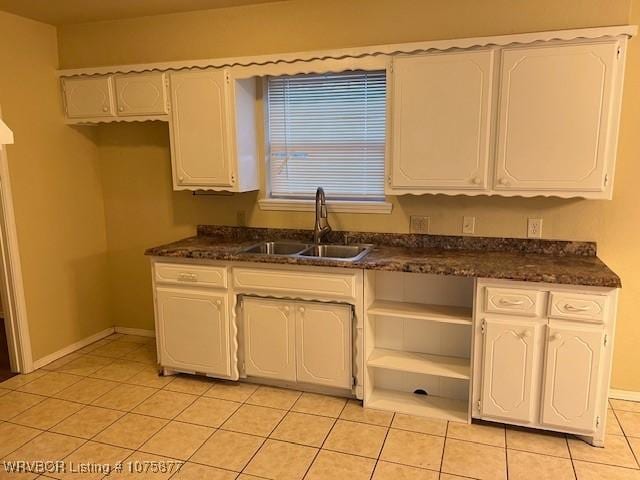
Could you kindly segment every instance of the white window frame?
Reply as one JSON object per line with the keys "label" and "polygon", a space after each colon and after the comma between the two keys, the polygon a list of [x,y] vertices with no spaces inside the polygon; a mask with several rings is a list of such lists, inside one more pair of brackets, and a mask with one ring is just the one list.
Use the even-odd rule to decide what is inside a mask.
{"label": "white window frame", "polygon": [[[270,162],[268,145],[269,141],[268,115],[266,93],[268,89],[268,77],[264,76],[262,80],[262,88],[264,101],[263,105],[264,145],[264,156],[262,164],[264,169],[264,189],[265,197],[258,200],[260,209],[266,211],[279,211],[310,212],[315,210],[315,201],[311,199],[300,199],[271,197]],[[384,199],[367,201],[363,200],[335,200],[327,199],[326,204],[329,212],[340,213],[385,214],[391,214],[394,205],[384,195]],[[375,68],[362,68],[362,70],[387,70],[387,85],[389,85],[389,69],[382,65]],[[385,145],[385,170],[387,163],[388,145]],[[387,114],[387,135],[385,135],[385,143],[388,143],[388,112]]]}

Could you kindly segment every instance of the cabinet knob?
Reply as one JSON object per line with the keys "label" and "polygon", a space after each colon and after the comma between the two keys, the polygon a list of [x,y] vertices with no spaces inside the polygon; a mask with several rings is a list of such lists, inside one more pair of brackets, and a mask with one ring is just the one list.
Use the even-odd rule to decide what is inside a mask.
{"label": "cabinet knob", "polygon": [[304,313],[305,310],[304,307],[299,307],[298,311],[301,313]]}
{"label": "cabinet knob", "polygon": [[531,331],[529,330],[525,330],[520,334],[521,338],[526,339],[531,337]]}
{"label": "cabinet knob", "polygon": [[562,340],[562,335],[558,334],[560,333],[556,333],[552,335],[551,335],[550,339],[553,341],[557,341]]}
{"label": "cabinet knob", "polygon": [[221,300],[216,300],[216,304],[217,306],[221,306],[222,302]]}
{"label": "cabinet knob", "polygon": [[481,184],[481,180],[480,177],[475,177],[472,179],[472,183],[476,185],[477,185]]}
{"label": "cabinet knob", "polygon": [[508,180],[504,178],[500,178],[498,183],[503,186],[507,186],[509,185],[509,181]]}
{"label": "cabinet knob", "polygon": [[184,179],[185,178],[181,176],[179,178],[178,177],[179,183],[183,183]]}
{"label": "cabinet knob", "polygon": [[290,310],[289,306],[284,306],[283,309],[285,313],[288,313]]}
{"label": "cabinet knob", "polygon": [[124,111],[124,107],[122,106],[121,105],[118,109],[118,111],[122,112]]}
{"label": "cabinet knob", "polygon": [[107,106],[103,106],[102,109],[103,112],[108,112],[108,108]]}

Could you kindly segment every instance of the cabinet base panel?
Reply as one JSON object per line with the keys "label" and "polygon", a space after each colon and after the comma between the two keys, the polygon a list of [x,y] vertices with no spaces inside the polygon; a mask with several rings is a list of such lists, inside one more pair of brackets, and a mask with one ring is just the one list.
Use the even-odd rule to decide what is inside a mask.
{"label": "cabinet base panel", "polygon": [[451,398],[432,396],[423,396],[405,392],[380,389],[374,389],[370,396],[365,402],[365,407],[374,409],[390,411],[407,414],[466,423],[470,422],[468,411],[468,402]]}

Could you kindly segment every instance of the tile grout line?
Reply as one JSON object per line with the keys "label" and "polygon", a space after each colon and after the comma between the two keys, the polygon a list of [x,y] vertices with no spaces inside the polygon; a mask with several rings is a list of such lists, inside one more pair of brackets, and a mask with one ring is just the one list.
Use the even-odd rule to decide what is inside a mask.
{"label": "tile grout line", "polygon": [[369,478],[371,480],[373,477],[380,461],[380,458],[384,449],[387,439],[388,436],[391,430],[391,426],[395,417],[396,412],[392,412],[391,420],[389,424],[386,428],[385,435],[376,459],[374,464],[374,468],[373,468]]}

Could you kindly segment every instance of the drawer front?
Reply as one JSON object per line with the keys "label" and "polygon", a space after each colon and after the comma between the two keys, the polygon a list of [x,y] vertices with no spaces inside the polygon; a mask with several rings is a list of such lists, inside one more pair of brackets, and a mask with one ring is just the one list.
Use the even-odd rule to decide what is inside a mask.
{"label": "drawer front", "polygon": [[607,295],[583,294],[564,292],[551,292],[549,303],[549,317],[560,319],[567,319],[597,323],[604,323],[608,300]]}
{"label": "drawer front", "polygon": [[532,290],[490,287],[485,287],[485,301],[484,310],[488,313],[494,313],[535,317],[542,314],[541,310],[544,304],[544,298],[545,292]]}
{"label": "drawer front", "polygon": [[244,268],[233,268],[233,282],[235,288],[244,290],[276,292],[288,292],[320,296],[344,298],[354,298],[356,293],[355,275],[318,273],[310,271],[299,271]]}
{"label": "drawer front", "polygon": [[206,287],[227,288],[227,267],[193,265],[181,264],[155,264],[155,279],[156,283],[165,284],[191,284]]}

